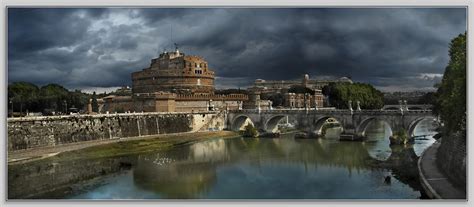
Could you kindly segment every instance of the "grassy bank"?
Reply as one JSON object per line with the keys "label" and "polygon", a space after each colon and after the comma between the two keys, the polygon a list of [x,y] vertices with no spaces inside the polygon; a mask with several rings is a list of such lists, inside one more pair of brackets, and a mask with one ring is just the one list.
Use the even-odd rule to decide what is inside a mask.
{"label": "grassy bank", "polygon": [[[129,155],[162,150],[169,149],[176,146],[187,144],[195,142],[209,140],[219,138],[232,138],[240,136],[238,133],[227,131],[215,131],[213,132],[206,132],[186,133],[162,135],[152,136],[152,137],[128,139],[119,140],[116,142],[98,145],[76,150],[62,152],[54,156],[53,156],[39,160],[29,161],[32,162],[37,162],[42,161],[49,162],[68,161],[73,160],[102,158]],[[24,163],[25,162],[9,162],[8,165],[12,165]]]}

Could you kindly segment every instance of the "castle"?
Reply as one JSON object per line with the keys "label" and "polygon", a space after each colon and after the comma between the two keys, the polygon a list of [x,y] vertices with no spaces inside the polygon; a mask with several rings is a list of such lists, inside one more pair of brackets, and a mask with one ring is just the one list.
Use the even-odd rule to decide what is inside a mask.
{"label": "castle", "polygon": [[197,112],[222,109],[237,109],[243,107],[243,102],[248,100],[248,96],[244,94],[234,94],[224,95],[214,94],[214,72],[208,67],[208,63],[201,57],[186,55],[177,49],[172,52],[163,52],[156,58],[152,59],[149,67],[131,74],[133,84],[132,87],[132,95],[128,96],[110,96],[104,97],[104,104],[103,111],[114,112]]}
{"label": "castle", "polygon": [[176,48],[176,51],[170,53],[165,52],[159,55],[159,57],[151,60],[150,67],[137,72],[132,73],[132,78],[133,84],[132,89],[133,93],[148,93],[158,91],[166,91],[181,94],[213,94],[214,90],[214,72],[208,67],[208,63],[202,58],[198,56],[189,56],[182,53]]}

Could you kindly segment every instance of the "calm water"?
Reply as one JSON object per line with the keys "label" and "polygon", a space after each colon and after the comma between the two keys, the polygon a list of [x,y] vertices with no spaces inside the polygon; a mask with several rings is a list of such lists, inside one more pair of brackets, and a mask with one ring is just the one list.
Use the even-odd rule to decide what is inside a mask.
{"label": "calm water", "polygon": [[[382,122],[374,122],[367,129],[367,142],[340,142],[335,139],[339,133],[337,129],[332,129],[326,133],[326,139],[294,139],[292,134],[273,139],[266,138],[254,139],[250,138],[218,139],[186,145],[163,152],[138,155],[131,169],[93,179],[94,180],[75,185],[76,189],[65,198],[82,199],[146,199],[169,198],[206,198],[237,199],[241,198],[282,199],[304,198],[311,199],[417,199],[425,197],[419,184],[416,163],[417,156],[434,141],[431,137],[416,141],[413,147],[390,147],[388,139],[391,129]],[[415,134],[432,134],[431,124],[422,122]],[[391,182],[384,182],[387,176],[391,176]]]}

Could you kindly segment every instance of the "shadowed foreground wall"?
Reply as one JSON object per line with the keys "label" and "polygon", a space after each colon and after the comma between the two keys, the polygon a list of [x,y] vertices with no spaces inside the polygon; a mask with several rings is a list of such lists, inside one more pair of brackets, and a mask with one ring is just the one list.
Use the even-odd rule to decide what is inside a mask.
{"label": "shadowed foreground wall", "polygon": [[437,154],[437,160],[438,164],[445,173],[448,178],[459,186],[464,186],[464,189],[466,189],[466,154],[466,135],[462,133],[455,133],[453,134],[442,138],[440,147]]}
{"label": "shadowed foreground wall", "polygon": [[37,117],[25,118],[16,118],[8,119],[8,151],[12,151],[32,148],[52,146],[70,143],[93,140],[101,140],[150,135],[174,133],[198,131],[205,131],[209,129],[224,129],[224,118],[222,113],[212,112],[202,113],[149,113],[127,114],[114,114],[92,115],[70,116]]}

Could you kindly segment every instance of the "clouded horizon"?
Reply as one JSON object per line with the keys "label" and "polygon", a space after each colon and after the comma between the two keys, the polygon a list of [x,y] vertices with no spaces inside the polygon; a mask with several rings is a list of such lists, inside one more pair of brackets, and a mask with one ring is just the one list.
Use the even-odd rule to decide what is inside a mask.
{"label": "clouded horizon", "polygon": [[285,8],[272,9],[254,8],[159,8],[134,8],[84,9],[72,8],[64,9],[42,8],[33,9],[19,8],[8,8],[8,82],[26,81],[39,85],[58,83],[70,89],[95,90],[99,91],[127,85],[131,86],[131,73],[149,66],[150,60],[165,50],[172,50],[174,42],[178,43],[182,53],[203,56],[216,74],[216,88],[248,87],[256,79],[278,80],[299,79],[305,74],[318,79],[331,79],[347,76],[358,82],[369,83],[384,91],[434,90],[433,85],[440,81],[449,60],[448,52],[450,40],[466,31],[466,8],[458,8]]}

